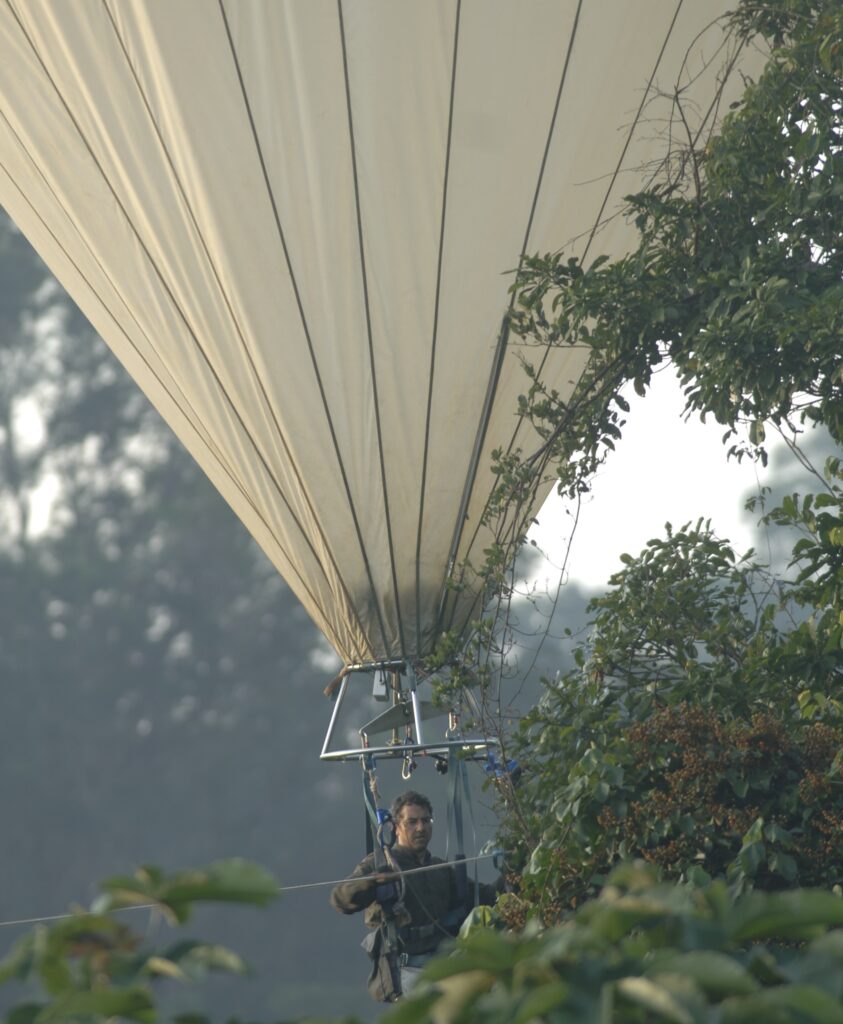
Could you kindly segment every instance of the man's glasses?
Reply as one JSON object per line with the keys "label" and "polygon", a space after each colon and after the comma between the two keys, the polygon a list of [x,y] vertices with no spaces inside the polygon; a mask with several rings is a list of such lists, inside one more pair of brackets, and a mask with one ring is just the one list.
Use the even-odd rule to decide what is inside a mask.
{"label": "man's glasses", "polygon": [[398,823],[413,829],[416,825],[427,827],[433,824],[433,819],[430,815],[423,817],[402,818]]}

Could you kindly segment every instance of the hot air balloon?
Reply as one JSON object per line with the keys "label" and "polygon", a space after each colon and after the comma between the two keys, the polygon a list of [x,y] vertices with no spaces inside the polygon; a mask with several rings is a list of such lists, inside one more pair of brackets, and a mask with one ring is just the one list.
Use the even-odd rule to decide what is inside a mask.
{"label": "hot air balloon", "polygon": [[[506,324],[513,270],[523,254],[567,249],[579,258],[627,251],[634,231],[617,213],[623,197],[658,177],[680,93],[694,133],[706,132],[742,85],[734,67],[743,59],[718,23],[723,0],[177,0],[8,0],[0,6],[0,202],[235,510],[348,667],[410,667],[429,653],[443,629],[466,630],[478,594],[446,585],[452,570],[489,546],[482,513],[495,482],[491,452],[537,442],[516,407],[526,379]],[[588,359],[583,349],[560,347],[541,356],[542,379],[564,398],[571,395]],[[548,481],[534,495],[537,508],[552,485]]]}

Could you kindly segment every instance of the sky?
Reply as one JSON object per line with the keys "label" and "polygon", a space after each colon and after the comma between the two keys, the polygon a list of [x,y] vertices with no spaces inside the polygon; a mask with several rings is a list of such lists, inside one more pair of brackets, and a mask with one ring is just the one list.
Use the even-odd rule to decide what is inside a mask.
{"label": "sky", "polygon": [[[749,460],[727,460],[722,438],[725,428],[710,418],[703,424],[697,416],[685,422],[682,415],[684,401],[680,386],[672,370],[658,373],[646,398],[640,398],[630,389],[624,393],[631,406],[620,442],[600,471],[582,505],[567,562],[568,578],[591,587],[603,587],[611,574],[619,569],[621,553],[637,554],[651,537],[663,535],[665,521],[677,527],[701,517],[710,518],[717,535],[729,539],[740,554],[754,543],[753,525],[757,517],[743,510],[745,500],[770,478],[770,471]],[[573,504],[552,493],[537,517],[538,523],[528,535],[547,556],[547,578],[553,577],[564,560],[571,533]],[[769,445],[771,454],[783,441]]]}

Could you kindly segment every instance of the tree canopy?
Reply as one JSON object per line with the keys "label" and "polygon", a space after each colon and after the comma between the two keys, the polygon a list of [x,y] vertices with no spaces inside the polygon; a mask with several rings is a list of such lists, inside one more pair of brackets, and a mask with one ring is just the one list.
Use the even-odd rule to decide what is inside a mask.
{"label": "tree canopy", "polygon": [[[594,601],[591,635],[576,651],[577,667],[547,686],[546,698],[524,721],[517,746],[527,779],[510,798],[521,807],[506,835],[522,853],[523,896],[552,917],[598,888],[617,857],[643,856],[682,879],[697,870],[766,885],[838,883],[840,811],[837,804],[843,669],[843,476],[838,456],[827,459],[818,494],[788,495],[764,520],[798,532],[787,577],[777,578],[752,555],[741,558],[703,522],[668,531],[612,577],[607,595]],[[837,3],[783,2],[742,4],[729,23],[744,44],[769,48],[766,67],[712,137],[671,145],[668,179],[627,200],[640,236],[636,250],[612,264],[599,257],[586,267],[561,252],[533,258],[519,271],[514,326],[526,340],[543,344],[588,344],[594,356],[580,394],[567,405],[535,383],[523,404],[546,439],[541,453],[523,464],[555,461],[563,490],[578,494],[619,436],[627,406],[619,391],[629,381],[643,394],[657,368],[673,364],[684,386],[687,413],[717,418],[732,457],[764,456],[765,431],[771,424],[794,438],[808,425],[821,424],[838,447],[843,441],[843,245],[843,49],[843,12]]]}

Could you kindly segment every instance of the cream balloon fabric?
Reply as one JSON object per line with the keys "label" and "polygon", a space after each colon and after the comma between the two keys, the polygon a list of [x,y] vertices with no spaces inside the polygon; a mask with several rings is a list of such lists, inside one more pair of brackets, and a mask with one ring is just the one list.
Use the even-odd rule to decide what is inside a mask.
{"label": "cream balloon fabric", "polygon": [[[423,655],[446,625],[462,627],[477,595],[452,596],[444,586],[449,566],[479,556],[490,540],[480,518],[492,487],[491,450],[536,442],[515,412],[526,383],[517,345],[501,331],[519,254],[567,247],[573,255],[621,254],[632,242],[630,227],[616,215],[621,199],[659,171],[677,87],[695,116],[694,130],[707,130],[741,85],[736,74],[718,90],[735,54],[715,19],[726,7],[718,0],[120,0],[0,0],[0,201],[241,518],[346,662]],[[585,367],[585,351],[561,349],[528,355],[562,396],[570,394]]]}

